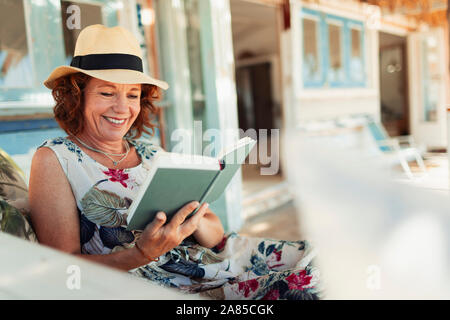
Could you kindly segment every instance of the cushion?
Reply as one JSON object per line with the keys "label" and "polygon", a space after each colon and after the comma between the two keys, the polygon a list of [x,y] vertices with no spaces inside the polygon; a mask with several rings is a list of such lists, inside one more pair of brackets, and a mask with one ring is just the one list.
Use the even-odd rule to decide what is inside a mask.
{"label": "cushion", "polygon": [[37,243],[37,238],[29,220],[28,216],[24,215],[21,211],[10,204],[3,200],[0,200],[0,231]]}
{"label": "cushion", "polygon": [[20,169],[14,162],[8,154],[0,148],[0,197],[4,200],[9,202],[28,198],[28,193],[27,186],[23,178],[23,173]]}
{"label": "cushion", "polygon": [[30,241],[37,242],[36,236],[32,228],[29,216],[28,193],[27,186],[23,178],[24,177],[23,173],[6,152],[0,149],[0,231],[8,233]]}

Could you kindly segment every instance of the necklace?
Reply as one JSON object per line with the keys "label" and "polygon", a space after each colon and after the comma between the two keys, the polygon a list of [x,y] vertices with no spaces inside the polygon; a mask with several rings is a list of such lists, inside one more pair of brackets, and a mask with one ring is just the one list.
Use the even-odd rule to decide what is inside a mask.
{"label": "necklace", "polygon": [[[88,145],[80,139],[78,137],[74,136],[83,146],[90,150],[103,154],[107,157],[112,161],[114,166],[116,166],[126,158],[130,150],[130,148],[128,143],[125,139],[125,143],[126,151],[127,152],[118,154],[104,152],[104,151],[94,148]],[[121,156],[123,157],[119,160],[115,160],[110,156]]]}

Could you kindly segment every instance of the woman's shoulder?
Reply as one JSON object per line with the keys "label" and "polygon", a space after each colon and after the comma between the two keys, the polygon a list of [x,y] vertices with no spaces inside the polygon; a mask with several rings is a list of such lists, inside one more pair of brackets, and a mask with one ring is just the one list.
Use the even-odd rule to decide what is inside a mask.
{"label": "woman's shoulder", "polygon": [[39,147],[34,154],[32,160],[31,171],[31,175],[34,176],[36,175],[35,172],[39,172],[43,175],[51,176],[54,172],[54,170],[58,168],[59,159],[57,154],[54,149],[46,147]]}
{"label": "woman's shoulder", "polygon": [[160,146],[149,141],[144,139],[135,140],[131,139],[127,140],[135,147],[138,154],[142,157],[148,160],[155,156],[158,152],[164,152],[164,149]]}
{"label": "woman's shoulder", "polygon": [[38,148],[38,149],[42,147],[50,147],[64,145],[75,144],[67,137],[56,137],[45,140]]}
{"label": "woman's shoulder", "polygon": [[82,163],[83,154],[82,150],[73,142],[67,137],[55,137],[57,138],[52,138],[44,141],[38,148],[38,150],[43,149],[51,149],[55,152],[57,156],[61,156],[64,154],[69,154],[75,156],[78,161]]}

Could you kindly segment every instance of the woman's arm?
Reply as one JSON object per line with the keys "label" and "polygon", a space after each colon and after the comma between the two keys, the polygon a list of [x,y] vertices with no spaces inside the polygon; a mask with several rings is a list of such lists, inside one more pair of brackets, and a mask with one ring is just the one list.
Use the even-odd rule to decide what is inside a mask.
{"label": "woman's arm", "polygon": [[40,243],[69,253],[80,253],[80,229],[78,213],[75,199],[70,185],[54,153],[51,149],[43,147],[37,150],[33,158],[30,175],[29,190],[29,198],[32,224]]}

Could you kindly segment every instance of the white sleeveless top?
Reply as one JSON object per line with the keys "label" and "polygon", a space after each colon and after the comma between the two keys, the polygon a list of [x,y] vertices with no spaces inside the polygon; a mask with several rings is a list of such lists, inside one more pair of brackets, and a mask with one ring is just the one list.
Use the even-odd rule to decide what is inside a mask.
{"label": "white sleeveless top", "polygon": [[140,232],[126,230],[126,213],[132,201],[136,195],[147,174],[155,154],[160,151],[164,152],[161,147],[142,141],[128,140],[135,148],[141,159],[141,163],[135,167],[124,169],[114,169],[108,168],[93,159],[67,137],[59,137],[44,142],[40,147],[48,147],[54,151],[69,182],[76,200],[80,218],[80,238],[81,252],[85,254],[107,254],[128,247],[133,246]]}

